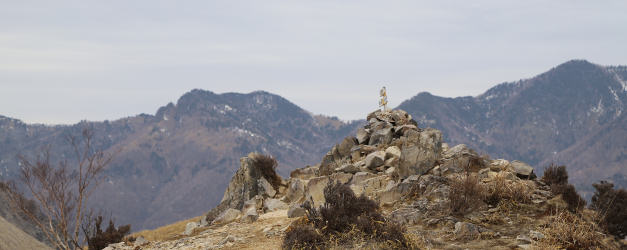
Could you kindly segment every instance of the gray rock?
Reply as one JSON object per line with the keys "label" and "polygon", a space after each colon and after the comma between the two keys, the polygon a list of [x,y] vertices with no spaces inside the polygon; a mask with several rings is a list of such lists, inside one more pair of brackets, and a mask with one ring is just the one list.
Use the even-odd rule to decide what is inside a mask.
{"label": "gray rock", "polygon": [[296,178],[304,180],[306,180],[317,176],[319,170],[319,166],[306,166],[308,167],[296,169],[290,173],[290,177],[292,178]]}
{"label": "gray rock", "polygon": [[289,208],[287,212],[288,218],[293,218],[300,217],[305,215],[305,209],[303,208],[299,205],[294,205]]}
{"label": "gray rock", "polygon": [[392,141],[393,137],[393,134],[392,127],[386,127],[375,131],[371,136],[369,141],[369,145],[388,144]]}
{"label": "gray rock", "polygon": [[313,202],[312,206],[317,207],[321,205],[325,202],[324,194],[323,191],[329,181],[329,177],[325,176],[310,179],[306,186],[305,195],[307,200],[312,200]]}
{"label": "gray rock", "polygon": [[521,178],[530,178],[532,179],[536,177],[533,171],[533,167],[532,167],[525,163],[518,161],[515,160],[510,163],[511,167],[513,168],[515,173]]}
{"label": "gray rock", "polygon": [[355,174],[354,174],[350,184],[360,184],[364,181],[371,178],[376,177],[377,175],[367,172],[359,172]]}
{"label": "gray rock", "polygon": [[186,228],[183,234],[186,235],[191,235],[195,229],[199,227],[199,223],[195,222],[190,222],[186,224]]}
{"label": "gray rock", "polygon": [[354,174],[347,173],[337,172],[339,173],[335,173],[330,176],[330,179],[333,183],[338,182],[345,184],[349,182],[352,179],[353,175]]}
{"label": "gray rock", "polygon": [[529,236],[530,238],[534,240],[540,240],[546,237],[545,236],[543,233],[537,231],[531,230],[530,229]]}
{"label": "gray rock", "polygon": [[211,223],[213,224],[227,224],[236,220],[240,218],[241,214],[241,212],[240,211],[235,209],[230,208],[226,210]]}
{"label": "gray rock", "polygon": [[388,168],[386,171],[385,169],[385,174],[390,175],[394,174],[396,172],[396,168],[395,167],[392,167]]}
{"label": "gray rock", "polygon": [[202,227],[208,226],[209,223],[208,222],[206,216],[202,216],[202,217],[199,223],[201,228]]}
{"label": "gray rock", "polygon": [[358,167],[353,164],[348,163],[346,164],[345,164],[340,167],[335,169],[336,172],[340,172],[349,173],[353,174],[359,172],[359,167]]}
{"label": "gray rock", "polygon": [[372,169],[371,170],[383,165],[385,160],[385,152],[381,151],[377,151],[372,153],[371,153],[366,157],[365,161],[366,165],[365,165],[368,169]]}
{"label": "gray rock", "polygon": [[532,243],[532,242],[531,238],[525,235],[518,235],[516,239],[519,243],[524,244],[528,244]]}
{"label": "gray rock", "polygon": [[245,223],[251,223],[257,220],[259,217],[257,210],[251,207],[252,208],[247,209],[244,213],[240,220],[240,222]]}
{"label": "gray rock", "polygon": [[149,242],[142,236],[138,236],[140,237],[136,238],[133,246],[136,247],[142,246],[143,245]]}
{"label": "gray rock", "polygon": [[367,144],[370,137],[370,132],[367,130],[363,128],[359,128],[356,134],[356,138],[358,142],[358,144]]}
{"label": "gray rock", "polygon": [[[232,178],[224,193],[223,197],[219,205],[207,213],[207,220],[212,221],[225,211],[230,208],[241,210],[243,206],[244,202],[258,195],[263,195],[258,187],[258,181],[263,176],[261,172],[254,164],[254,159],[260,155],[256,154],[249,154],[248,156],[240,159],[240,167]],[[267,190],[262,190],[263,192],[267,192]]]}
{"label": "gray rock", "polygon": [[288,188],[284,197],[285,202],[300,202],[303,197],[304,199],[305,187],[304,182],[298,179],[292,178],[291,177],[289,184],[288,183]]}
{"label": "gray rock", "polygon": [[385,159],[391,159],[395,158],[400,159],[401,153],[401,149],[396,146],[389,146],[385,151]]}
{"label": "gray rock", "polygon": [[411,175],[419,174],[423,174],[427,172],[435,166],[436,160],[440,159],[441,151],[442,135],[440,131],[433,129],[427,129],[419,133],[416,131],[409,131],[407,136],[405,136],[400,139],[402,143],[401,150],[401,154],[398,172],[400,177],[404,178]]}
{"label": "gray rock", "polygon": [[477,238],[480,234],[479,227],[471,223],[463,222],[456,222],[454,228],[455,226],[454,233],[456,238],[461,239],[466,239]]}
{"label": "gray rock", "polygon": [[260,193],[272,198],[273,197],[276,195],[276,191],[273,187],[264,177],[260,177],[258,181],[258,186],[260,189]]}
{"label": "gray rock", "polygon": [[350,155],[352,147],[353,147],[359,143],[355,137],[347,137],[339,144],[338,149],[339,154],[343,157],[347,157]]}
{"label": "gray rock", "polygon": [[396,136],[400,136],[399,137],[404,135],[410,130],[418,131],[418,127],[414,125],[409,124],[405,124],[407,125],[398,126],[394,128],[394,132]]}
{"label": "gray rock", "polygon": [[264,211],[267,212],[271,212],[288,208],[288,205],[278,199],[266,199],[264,202]]}

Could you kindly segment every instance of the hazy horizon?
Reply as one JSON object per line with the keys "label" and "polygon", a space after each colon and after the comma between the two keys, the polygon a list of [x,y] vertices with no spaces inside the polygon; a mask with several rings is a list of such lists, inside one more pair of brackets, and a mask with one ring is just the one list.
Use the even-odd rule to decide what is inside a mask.
{"label": "hazy horizon", "polygon": [[183,94],[195,88],[221,93],[230,92],[247,93],[257,90],[264,90],[281,96],[312,113],[338,117],[343,120],[362,119],[365,114],[377,108],[378,89],[387,86],[392,108],[421,91],[444,97],[475,96],[500,83],[530,78],[572,59],[584,59],[600,65],[627,65],[627,32],[622,32],[627,21],[627,1],[590,2],[586,1],[532,1],[506,2],[493,0],[432,2],[412,1],[379,2],[375,1],[327,1],[305,2],[281,1],[248,1],[236,2],[199,1],[179,2],[141,0],[96,2],[70,1],[59,2],[5,1],[0,13],[0,114],[30,123],[72,124],[82,120],[97,121],[118,119],[143,113],[154,114],[159,107],[175,101]]}

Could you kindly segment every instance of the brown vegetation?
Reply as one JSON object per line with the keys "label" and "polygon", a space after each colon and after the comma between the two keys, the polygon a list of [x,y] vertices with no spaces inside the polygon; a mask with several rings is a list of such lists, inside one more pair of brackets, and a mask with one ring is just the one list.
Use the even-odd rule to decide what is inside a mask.
{"label": "brown vegetation", "polygon": [[449,197],[450,203],[449,208],[451,213],[457,215],[463,215],[479,207],[483,202],[485,190],[483,186],[479,182],[477,176],[473,175],[467,174],[460,178],[451,179]]}
{"label": "brown vegetation", "polygon": [[517,202],[522,203],[529,203],[531,200],[531,193],[533,188],[525,182],[520,181],[518,182],[507,181],[505,177],[499,174],[494,180],[486,185],[485,192],[486,192],[484,200],[486,203],[494,206],[498,205],[502,200],[508,200]]}
{"label": "brown vegetation", "polygon": [[282,180],[280,176],[276,173],[276,168],[278,164],[277,160],[273,157],[269,155],[255,154],[253,158],[253,166],[257,168],[261,172],[263,177],[277,190],[281,184]]}
{"label": "brown vegetation", "polygon": [[327,248],[333,246],[339,247],[364,242],[374,243],[383,242],[391,246],[401,248],[413,248],[412,243],[406,238],[404,228],[385,219],[379,211],[378,204],[364,196],[355,196],[352,190],[345,184],[331,182],[323,189],[326,203],[318,209],[312,208],[308,201],[304,206],[307,211],[306,217],[290,226],[284,238],[283,249],[298,249],[303,248],[308,249]]}
{"label": "brown vegetation", "polygon": [[594,222],[586,220],[578,214],[574,214],[569,212],[560,212],[560,213],[552,217],[542,230],[545,237],[538,242],[538,246],[542,249],[607,249],[602,242],[602,236],[598,233],[598,227]]}
{"label": "brown vegetation", "polygon": [[592,198],[590,208],[597,211],[600,216],[600,224],[610,233],[620,238],[627,236],[627,191],[624,189],[614,189],[614,184],[602,181],[592,186],[596,189],[594,196]]}
{"label": "brown vegetation", "polygon": [[[7,188],[10,200],[15,203],[17,208],[42,230],[46,237],[57,249],[73,249],[80,248],[83,242],[79,239],[80,227],[84,222],[86,211],[85,205],[95,187],[101,182],[103,169],[112,161],[112,156],[93,148],[93,131],[84,128],[81,139],[69,135],[68,141],[73,150],[75,163],[64,159],[57,164],[52,163],[49,149],[45,149],[35,161],[23,156],[19,156],[21,166],[19,183],[26,188],[37,203],[27,200],[15,183],[9,184]],[[45,216],[41,217],[35,213],[34,204],[38,205]]]}
{"label": "brown vegetation", "polygon": [[[101,225],[103,220],[103,216],[98,216],[94,218],[82,226],[83,231],[85,235],[88,247],[89,250],[100,250],[105,248],[110,244],[119,242],[129,233],[131,228],[130,225],[121,226],[116,228],[113,221],[109,219],[109,224],[105,231],[101,230]],[[90,225],[92,221],[94,224]]]}
{"label": "brown vegetation", "polygon": [[551,164],[545,171],[542,179],[546,184],[550,186],[552,193],[556,195],[561,195],[563,200],[568,204],[568,208],[571,212],[575,212],[580,210],[586,206],[586,202],[577,192],[574,186],[568,183],[568,174],[565,166],[558,166]]}

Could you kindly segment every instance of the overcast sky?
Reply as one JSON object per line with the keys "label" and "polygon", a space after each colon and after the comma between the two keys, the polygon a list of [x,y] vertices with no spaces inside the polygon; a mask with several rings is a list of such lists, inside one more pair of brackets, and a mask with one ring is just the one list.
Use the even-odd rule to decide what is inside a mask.
{"label": "overcast sky", "polygon": [[184,93],[197,87],[219,93],[264,90],[280,95],[307,110],[317,114],[334,115],[346,120],[362,118],[377,107],[378,89],[387,85],[391,105],[395,106],[420,92],[427,91],[436,95],[452,97],[479,94],[499,83],[532,77],[570,59],[584,59],[603,65],[627,65],[627,1],[430,1],[219,1],[56,1],[0,0],[0,114],[33,123],[66,124],[84,120],[111,120],[143,113],[154,114],[159,107],[175,101]]}

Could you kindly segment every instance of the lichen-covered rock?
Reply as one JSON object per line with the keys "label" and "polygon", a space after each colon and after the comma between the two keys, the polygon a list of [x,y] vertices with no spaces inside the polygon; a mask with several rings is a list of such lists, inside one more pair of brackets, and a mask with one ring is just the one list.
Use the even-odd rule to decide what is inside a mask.
{"label": "lichen-covered rock", "polygon": [[214,220],[213,219],[212,224],[226,224],[234,221],[240,218],[241,214],[240,210],[230,208],[226,210],[221,214]]}
{"label": "lichen-covered rock", "polygon": [[369,145],[389,144],[392,141],[394,133],[393,132],[392,127],[385,127],[375,131],[370,137],[369,141]]}
{"label": "lichen-covered rock", "polygon": [[319,165],[317,166],[308,166],[304,168],[295,169],[290,173],[290,177],[292,178],[296,178],[306,180],[317,176],[319,171]]}
{"label": "lichen-covered rock", "polygon": [[226,210],[230,208],[237,210],[241,210],[245,202],[258,195],[269,195],[268,192],[270,188],[262,187],[265,185],[260,185],[260,180],[264,179],[261,170],[254,166],[255,162],[255,158],[261,156],[258,154],[252,153],[247,156],[240,159],[240,167],[231,180],[225,191],[222,199],[219,205],[207,213],[206,217],[208,221],[212,221],[215,219]]}
{"label": "lichen-covered rock", "polygon": [[338,150],[339,154],[343,157],[347,157],[350,156],[351,150],[352,148],[358,144],[358,142],[356,138],[354,137],[346,137],[338,146]]}
{"label": "lichen-covered rock", "polygon": [[532,179],[536,178],[536,176],[533,171],[534,169],[526,163],[515,160],[510,163],[510,164],[514,171],[518,176],[518,177],[526,179]]}
{"label": "lichen-covered rock", "polygon": [[288,184],[288,188],[285,195],[283,199],[286,202],[299,202],[304,198],[305,188],[305,181],[299,180],[301,179],[291,178]]}
{"label": "lichen-covered rock", "polygon": [[305,209],[303,208],[299,205],[293,205],[288,209],[287,214],[288,218],[292,218],[301,217],[305,215]]}
{"label": "lichen-covered rock", "polygon": [[385,160],[385,152],[381,151],[377,151],[372,153],[371,153],[367,156],[365,160],[365,167],[372,170],[378,167],[383,165]]}
{"label": "lichen-covered rock", "polygon": [[359,128],[356,134],[356,139],[359,145],[360,144],[367,144],[370,137],[370,131],[363,128]]}
{"label": "lichen-covered rock", "polygon": [[401,137],[402,146],[401,147],[401,154],[398,171],[399,177],[404,178],[411,175],[418,174],[424,174],[435,166],[436,161],[441,157],[441,151],[442,135],[440,131],[433,129],[427,129],[422,132],[413,131],[409,131],[406,136]]}
{"label": "lichen-covered rock", "polygon": [[324,204],[325,200],[324,195],[324,189],[328,183],[329,181],[329,177],[325,176],[320,176],[322,177],[313,178],[308,181],[306,188],[306,199],[309,200],[313,201],[313,206],[316,207],[320,206],[320,205]]}
{"label": "lichen-covered rock", "polygon": [[264,211],[267,212],[271,212],[288,208],[288,205],[278,199],[273,199],[269,198],[271,199],[266,199],[263,204],[264,206]]}

